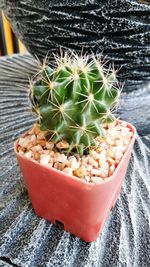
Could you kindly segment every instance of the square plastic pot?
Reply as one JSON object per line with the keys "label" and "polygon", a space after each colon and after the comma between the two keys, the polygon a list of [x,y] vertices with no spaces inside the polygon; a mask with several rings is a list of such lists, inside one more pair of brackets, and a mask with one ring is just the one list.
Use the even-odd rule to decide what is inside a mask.
{"label": "square plastic pot", "polygon": [[129,145],[122,159],[116,169],[113,175],[98,184],[88,183],[85,181],[76,177],[68,175],[54,168],[50,168],[42,165],[37,162],[33,161],[22,156],[17,152],[18,140],[15,144],[14,148],[24,179],[32,204],[36,214],[54,224],[59,224],[63,226],[66,231],[68,231],[78,237],[87,242],[93,241],[97,239],[103,228],[105,222],[110,212],[116,203],[126,172],[135,138],[135,129],[132,125],[128,123],[128,127],[132,130],[133,136]]}

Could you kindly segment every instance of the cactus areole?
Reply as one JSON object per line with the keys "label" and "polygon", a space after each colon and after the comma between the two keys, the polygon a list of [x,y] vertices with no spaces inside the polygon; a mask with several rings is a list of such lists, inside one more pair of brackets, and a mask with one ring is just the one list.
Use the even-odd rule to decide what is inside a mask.
{"label": "cactus areole", "polygon": [[41,130],[46,131],[46,136],[48,140],[57,142],[61,140],[66,140],[69,144],[69,149],[65,152],[76,152],[82,155],[89,147],[96,146],[94,139],[98,136],[103,136],[102,124],[112,122],[115,118],[112,112],[117,106],[120,93],[119,86],[116,76],[116,71],[112,68],[106,68],[106,64],[99,57],[84,55],[79,57],[77,54],[64,52],[62,56],[59,57],[55,56],[55,66],[53,67],[45,60],[39,72],[33,78],[30,85],[30,97],[32,105],[32,111],[38,114],[38,123],[40,124]]}

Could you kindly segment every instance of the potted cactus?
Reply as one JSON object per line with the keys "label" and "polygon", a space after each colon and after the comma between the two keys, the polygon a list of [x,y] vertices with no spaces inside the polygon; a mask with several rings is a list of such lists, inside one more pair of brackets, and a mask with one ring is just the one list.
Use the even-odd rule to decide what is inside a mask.
{"label": "potted cactus", "polygon": [[58,56],[53,67],[45,61],[40,70],[33,78],[30,84],[30,97],[32,105],[32,111],[38,115],[37,123],[27,132],[16,141],[15,146],[15,150],[35,212],[40,216],[53,223],[63,225],[64,229],[88,242],[95,241],[102,229],[108,215],[117,200],[127,167],[135,137],[135,128],[129,123],[116,119],[112,112],[117,107],[120,95],[119,84],[116,77],[116,71],[112,68],[107,68],[105,63],[99,57],[85,55],[79,56],[77,54],[65,52],[62,56]]}

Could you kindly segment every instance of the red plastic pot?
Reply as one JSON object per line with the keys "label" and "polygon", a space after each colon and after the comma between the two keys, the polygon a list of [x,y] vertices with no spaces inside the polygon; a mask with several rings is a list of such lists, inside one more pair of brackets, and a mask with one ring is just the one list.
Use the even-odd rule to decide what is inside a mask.
{"label": "red plastic pot", "polygon": [[49,168],[22,156],[17,151],[18,140],[15,144],[15,152],[21,169],[23,174],[24,178],[33,207],[37,215],[55,224],[62,224],[65,230],[79,237],[86,242],[90,242],[96,240],[102,230],[107,217],[117,201],[121,186],[124,179],[135,138],[135,129],[132,125],[128,123],[128,127],[133,131],[133,137],[121,161],[117,167],[113,175],[111,176],[103,182],[96,184],[89,183],[73,176],[70,176],[54,168]]}

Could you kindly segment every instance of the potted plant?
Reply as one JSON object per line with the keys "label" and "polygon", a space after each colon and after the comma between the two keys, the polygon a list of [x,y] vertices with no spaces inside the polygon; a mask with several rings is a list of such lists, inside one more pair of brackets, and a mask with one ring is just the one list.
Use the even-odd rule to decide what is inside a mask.
{"label": "potted plant", "polygon": [[84,55],[78,56],[77,54],[65,52],[61,57],[57,56],[54,67],[45,62],[38,73],[34,76],[30,84],[30,97],[32,105],[32,111],[38,115],[38,121],[33,127],[16,141],[15,146],[15,151],[35,212],[40,216],[53,223],[63,225],[64,229],[89,242],[96,240],[103,227],[109,213],[116,202],[127,168],[135,138],[135,128],[129,123],[116,119],[112,113],[118,104],[120,92],[115,69],[107,68],[105,63],[99,57]]}

